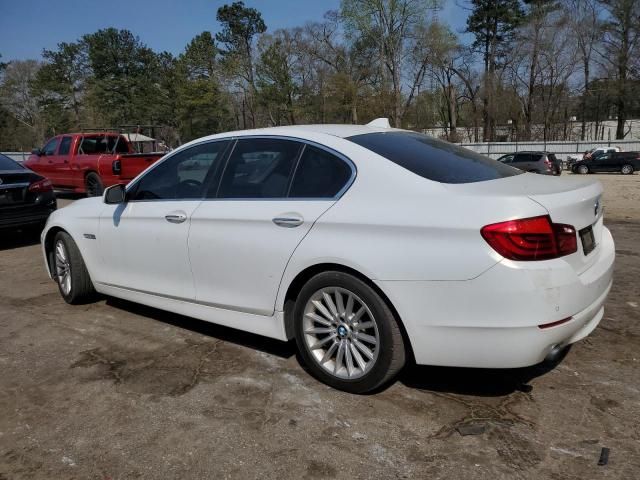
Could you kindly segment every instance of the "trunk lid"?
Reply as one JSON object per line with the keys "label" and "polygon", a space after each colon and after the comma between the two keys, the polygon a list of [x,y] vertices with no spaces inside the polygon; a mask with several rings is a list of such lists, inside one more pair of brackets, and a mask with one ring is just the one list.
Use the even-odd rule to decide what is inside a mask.
{"label": "trunk lid", "polygon": [[33,180],[34,174],[26,170],[21,171],[0,171],[0,207],[21,204],[25,202],[27,190],[30,184]]}
{"label": "trunk lid", "polygon": [[[598,181],[574,177],[555,177],[528,173],[495,180],[470,184],[464,184],[464,189],[469,193],[502,197],[525,196],[543,207],[548,213],[554,223],[568,224],[574,227],[577,233],[578,251],[562,258],[571,264],[578,274],[589,268],[595,261],[602,235],[603,225],[602,184]],[[579,232],[587,229],[592,228],[595,248],[586,255],[583,246],[583,241]]]}

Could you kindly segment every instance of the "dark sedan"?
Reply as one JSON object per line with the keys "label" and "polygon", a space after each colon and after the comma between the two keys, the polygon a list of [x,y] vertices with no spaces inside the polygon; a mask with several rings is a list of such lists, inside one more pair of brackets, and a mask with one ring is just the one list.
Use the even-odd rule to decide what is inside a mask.
{"label": "dark sedan", "polygon": [[57,208],[57,204],[52,185],[50,181],[26,168],[6,156],[0,154],[0,229],[27,227],[42,228],[50,214]]}
{"label": "dark sedan", "polygon": [[571,166],[572,172],[583,174],[598,172],[619,172],[623,174],[631,174],[640,169],[640,152],[612,152],[610,153],[603,153],[597,156],[578,161]]}

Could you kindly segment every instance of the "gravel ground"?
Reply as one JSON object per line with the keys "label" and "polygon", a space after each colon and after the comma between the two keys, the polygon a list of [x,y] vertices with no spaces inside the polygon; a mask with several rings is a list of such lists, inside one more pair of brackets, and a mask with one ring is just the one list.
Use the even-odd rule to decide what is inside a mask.
{"label": "gravel ground", "polygon": [[[601,325],[590,337],[576,345],[558,366],[505,371],[410,367],[388,389],[369,396],[355,396],[332,390],[310,377],[297,362],[294,346],[112,299],[74,308],[65,304],[45,274],[36,238],[21,234],[0,233],[0,480],[18,479],[255,478],[487,478],[494,479],[533,478],[640,478],[640,301],[637,288],[640,275],[640,176],[594,175],[605,183],[605,219],[614,236],[618,255],[614,284]],[[602,446],[610,449],[609,464],[597,466]],[[479,434],[462,436],[458,430],[479,427]]]}

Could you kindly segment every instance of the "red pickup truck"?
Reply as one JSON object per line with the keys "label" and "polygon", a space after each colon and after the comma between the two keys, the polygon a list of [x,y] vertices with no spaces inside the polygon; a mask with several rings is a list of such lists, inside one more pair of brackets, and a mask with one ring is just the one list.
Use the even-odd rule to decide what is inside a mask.
{"label": "red pickup truck", "polygon": [[105,187],[121,183],[127,183],[149,166],[162,157],[165,153],[136,153],[125,135],[108,132],[94,132],[90,133],[76,133],[59,135],[50,139],[42,149],[36,149],[25,162],[25,166],[50,180],[56,190],[63,190],[95,196],[101,195]]}

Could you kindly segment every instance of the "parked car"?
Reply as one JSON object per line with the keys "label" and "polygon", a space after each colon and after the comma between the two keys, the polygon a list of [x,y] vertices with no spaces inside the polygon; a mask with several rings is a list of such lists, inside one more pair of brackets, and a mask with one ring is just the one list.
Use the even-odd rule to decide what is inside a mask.
{"label": "parked car", "polygon": [[599,323],[611,284],[615,252],[613,238],[603,223],[601,202],[602,186],[598,181],[547,178],[527,173],[461,147],[414,132],[366,125],[316,125],[268,128],[213,135],[188,143],[168,155],[127,186],[111,186],[101,198],[82,199],[53,214],[41,237],[46,266],[66,303],[87,302],[93,291],[281,340],[295,338],[302,358],[314,375],[331,386],[352,392],[367,392],[391,380],[410,357],[420,364],[494,368],[521,367],[557,357],[569,345],[587,336]]}
{"label": "parked car", "polygon": [[600,147],[587,150],[584,154],[580,155],[569,155],[567,158],[567,170],[573,170],[573,166],[577,162],[582,160],[586,160],[597,157],[604,153],[612,153],[619,152],[622,150],[618,147]]}
{"label": "parked car", "polygon": [[526,151],[504,155],[497,160],[501,162],[512,166],[524,171],[535,173],[550,175],[560,175],[562,172],[562,166],[561,161],[557,158],[555,154],[547,152]]}
{"label": "parked car", "polygon": [[623,174],[631,174],[640,169],[640,152],[614,152],[610,153],[603,153],[575,163],[572,167],[572,172],[583,174],[598,172],[619,172]]}
{"label": "parked car", "polygon": [[49,215],[56,210],[57,205],[51,182],[47,179],[33,172],[6,156],[0,153],[0,229],[24,227],[32,227],[42,229]]}
{"label": "parked car", "polygon": [[50,179],[56,190],[63,190],[80,193],[85,193],[89,196],[101,196],[105,187],[129,181],[164,155],[164,153],[136,153],[124,135],[108,132],[94,132],[92,133],[79,133],[59,135],[51,139],[40,149],[36,149],[25,163],[27,167]]}

